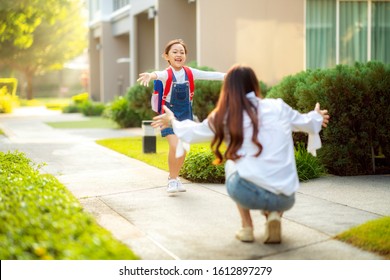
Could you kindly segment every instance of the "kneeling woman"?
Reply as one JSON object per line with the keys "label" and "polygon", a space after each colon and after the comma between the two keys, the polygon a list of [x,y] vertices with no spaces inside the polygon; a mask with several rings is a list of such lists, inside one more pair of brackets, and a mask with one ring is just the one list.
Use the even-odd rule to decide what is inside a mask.
{"label": "kneeling woman", "polygon": [[[261,98],[258,80],[252,68],[238,65],[232,67],[226,75],[217,106],[201,124],[190,120],[178,121],[169,109],[165,107],[165,114],[155,117],[152,125],[157,128],[172,127],[175,133],[181,141],[190,143],[201,142],[210,140],[212,150],[216,157],[215,163],[221,163],[225,160],[226,185],[229,196],[236,202],[242,221],[241,227],[236,234],[236,238],[244,242],[254,242],[253,225],[250,210],[255,209],[261,210],[267,220],[264,243],[281,243],[281,216],[283,212],[292,208],[295,201],[295,193],[299,186],[299,182],[296,168],[292,135],[292,131],[301,131],[309,133],[309,143],[308,150],[313,153],[322,146],[319,134],[322,126],[326,127],[329,120],[329,116],[326,110],[321,110],[317,102],[314,110],[306,114],[302,114],[294,110],[280,99],[265,99]],[[221,145],[225,141],[227,150],[222,154]]]}

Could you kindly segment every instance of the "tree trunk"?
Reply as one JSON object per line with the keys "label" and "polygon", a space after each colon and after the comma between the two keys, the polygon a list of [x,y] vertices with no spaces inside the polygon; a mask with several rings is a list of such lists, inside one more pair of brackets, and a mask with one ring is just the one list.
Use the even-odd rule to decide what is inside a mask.
{"label": "tree trunk", "polygon": [[25,75],[27,83],[27,100],[32,100],[33,98],[33,74],[30,72],[26,72]]}

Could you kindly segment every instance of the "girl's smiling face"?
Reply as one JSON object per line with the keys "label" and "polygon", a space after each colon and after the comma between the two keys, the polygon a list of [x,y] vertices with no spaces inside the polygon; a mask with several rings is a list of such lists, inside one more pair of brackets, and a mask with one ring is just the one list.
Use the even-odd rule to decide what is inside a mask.
{"label": "girl's smiling face", "polygon": [[184,65],[186,60],[186,52],[184,46],[180,44],[173,44],[167,54],[165,54],[165,58],[173,68],[177,71],[181,69]]}

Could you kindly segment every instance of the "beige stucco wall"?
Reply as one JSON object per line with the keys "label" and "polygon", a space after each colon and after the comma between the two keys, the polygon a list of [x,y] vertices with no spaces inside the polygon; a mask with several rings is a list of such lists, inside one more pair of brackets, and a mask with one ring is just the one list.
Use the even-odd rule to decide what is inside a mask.
{"label": "beige stucco wall", "polygon": [[120,91],[127,88],[129,84],[129,68],[127,64],[118,63],[117,60],[120,58],[128,57],[129,49],[129,38],[127,34],[120,36],[113,36],[112,31],[112,25],[108,22],[101,22],[102,30],[102,35],[100,39],[101,44],[100,53],[100,96],[101,94],[100,101],[105,102],[113,100],[115,96],[119,96],[121,93]]}
{"label": "beige stucco wall", "polygon": [[[198,0],[194,3],[190,3],[186,0],[133,0],[129,18],[124,18],[127,24],[111,26],[109,22],[101,22],[91,29],[90,39],[91,83],[90,90],[94,96],[100,94],[100,100],[104,102],[112,100],[114,96],[118,95],[118,78],[123,77],[125,83],[134,85],[139,73],[153,69],[163,69],[168,66],[166,62],[161,56],[167,42],[176,38],[182,38],[186,43],[189,51],[187,61],[197,61],[200,66],[208,66],[220,71],[226,72],[233,64],[239,63],[246,64],[254,68],[259,79],[271,86],[279,82],[283,77],[304,70],[304,4],[304,0]],[[155,19],[147,19],[148,8],[155,6],[157,13]],[[132,62],[119,65],[116,60],[123,57],[130,57]],[[123,37],[113,36],[113,30],[117,34],[127,34]],[[96,44],[100,44],[103,47],[95,52]],[[128,26],[129,30],[127,33],[123,26]]]}
{"label": "beige stucco wall", "polygon": [[115,60],[116,60],[116,64],[114,68],[114,72],[116,76],[116,80],[117,84],[110,98],[117,96],[122,96],[126,93],[129,86],[129,62],[123,63],[119,63],[117,62],[119,58],[125,59],[129,57],[129,34],[122,34],[124,35],[114,37],[115,44],[117,48]]}
{"label": "beige stucco wall", "polygon": [[89,85],[88,83],[89,88],[88,90],[91,97],[94,101],[100,100],[100,66],[99,49],[100,45],[98,39],[94,37],[93,30],[90,30],[89,35],[89,52],[88,50],[89,58]]}
{"label": "beige stucco wall", "polygon": [[138,77],[138,73],[139,73],[156,69],[155,68],[155,24],[154,19],[148,19],[147,13],[142,13],[136,16],[137,24],[137,32],[134,33],[137,38],[136,42],[137,54],[137,59],[135,60],[137,72],[136,74]]}
{"label": "beige stucco wall", "polygon": [[196,4],[183,0],[159,0],[157,4],[156,31],[156,67],[159,69],[163,69],[167,66],[167,62],[162,57],[166,45],[170,40],[179,38],[184,40],[188,48],[187,63],[196,59]]}
{"label": "beige stucco wall", "polygon": [[198,60],[199,64],[209,66],[221,71],[227,71],[232,64],[239,63],[246,64],[254,68],[259,78],[270,86],[281,80],[284,76],[298,72],[304,69],[304,0],[244,0],[240,1],[232,0],[197,0],[199,14],[198,15]]}

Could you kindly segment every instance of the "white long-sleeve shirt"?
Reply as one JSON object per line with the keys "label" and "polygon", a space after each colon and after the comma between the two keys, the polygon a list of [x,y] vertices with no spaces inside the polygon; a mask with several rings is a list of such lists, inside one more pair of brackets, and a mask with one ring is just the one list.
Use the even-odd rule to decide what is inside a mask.
{"label": "white long-sleeve shirt", "polygon": [[[224,78],[225,73],[210,71],[204,71],[197,69],[189,67],[193,74],[194,81],[195,80],[223,80]],[[172,67],[170,66],[172,68],[174,76],[175,76],[177,83],[184,83],[185,81],[185,71],[183,67],[181,70],[177,71]],[[157,77],[157,79],[162,81],[162,82],[165,89],[165,85],[168,78],[168,72],[165,70],[161,71],[154,71]],[[172,86],[166,98],[166,102],[170,102],[171,96]]]}
{"label": "white long-sleeve shirt", "polygon": [[[315,150],[321,148],[321,141],[319,135],[321,129],[323,118],[318,112],[312,111],[306,114],[302,114],[288,106],[282,99],[260,99],[250,92],[247,96],[253,102],[258,102],[258,110],[259,128],[258,139],[264,149],[258,157],[253,156],[259,151],[257,147],[251,140],[253,130],[251,120],[245,111],[243,122],[244,136],[243,143],[238,152],[242,157],[235,161],[234,168],[239,173],[240,177],[252,182],[261,187],[277,194],[292,195],[299,187],[299,181],[296,168],[292,135],[292,131],[302,131],[309,134],[308,151],[315,155]],[[178,138],[184,142],[193,143],[208,141],[213,138],[214,132],[210,129],[207,118],[201,123],[197,123],[187,120],[181,122],[174,120],[172,123],[174,131]],[[228,177],[231,170],[231,160],[226,171]]]}

